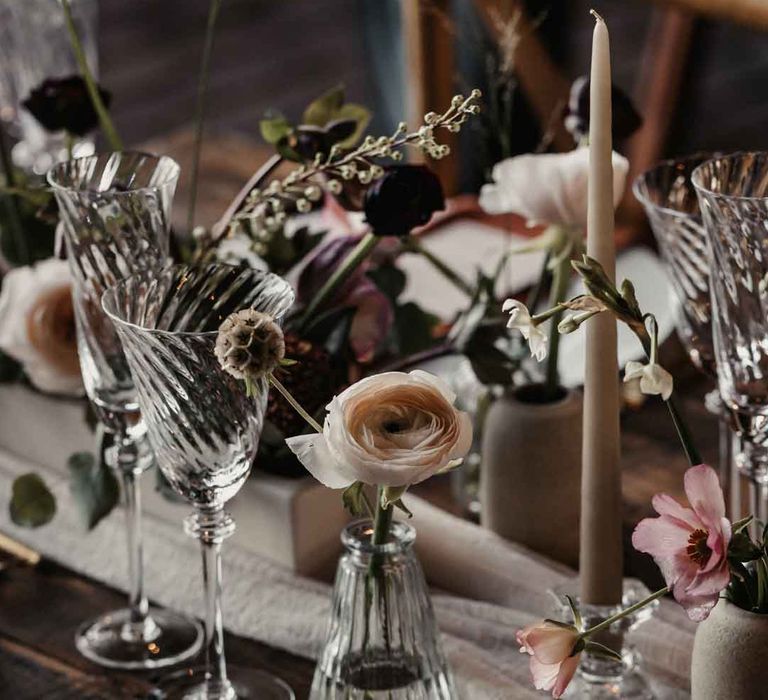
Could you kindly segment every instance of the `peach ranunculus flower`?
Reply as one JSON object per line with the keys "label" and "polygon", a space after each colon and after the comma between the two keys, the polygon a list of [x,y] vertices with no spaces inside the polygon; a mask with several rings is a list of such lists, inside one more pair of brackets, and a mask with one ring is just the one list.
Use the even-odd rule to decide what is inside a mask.
{"label": "peach ranunculus flower", "polygon": [[0,293],[0,349],[20,363],[32,384],[43,391],[64,395],[82,395],[83,388],[78,357],[73,306],[72,307],[70,274],[66,261],[50,258],[29,266],[14,268],[5,275]]}
{"label": "peach ranunculus flower", "polygon": [[529,665],[535,688],[539,690],[552,691],[552,698],[560,698],[573,678],[579,663],[581,651],[575,651],[581,640],[578,630],[574,627],[556,624],[546,620],[535,623],[518,632],[516,636],[521,652],[531,655]]}
{"label": "peach ranunculus flower", "polygon": [[699,622],[705,619],[717,602],[720,592],[730,583],[730,571],[727,556],[732,532],[731,523],[725,516],[724,498],[715,470],[703,464],[688,468],[684,478],[684,488],[692,508],[685,507],[666,494],[657,494],[653,499],[653,506],[660,516],[656,518],[646,518],[637,525],[632,537],[633,547],[653,556],[675,598],[685,609],[690,619]]}
{"label": "peach ranunculus flower", "polygon": [[356,482],[387,487],[407,487],[460,464],[472,443],[472,426],[469,416],[453,407],[456,396],[441,379],[424,371],[416,370],[409,373],[389,372],[368,377],[356,383],[334,398],[328,406],[322,432],[287,438],[286,443],[313,476],[330,488],[344,488]]}

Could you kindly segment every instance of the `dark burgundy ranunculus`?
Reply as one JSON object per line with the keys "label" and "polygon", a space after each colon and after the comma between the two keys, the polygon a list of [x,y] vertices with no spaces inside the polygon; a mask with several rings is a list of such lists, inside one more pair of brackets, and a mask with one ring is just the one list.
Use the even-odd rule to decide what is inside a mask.
{"label": "dark burgundy ranunculus", "polygon": [[[29,96],[22,104],[47,131],[54,132],[63,130],[77,136],[84,136],[98,126],[99,120],[90,98],[85,81],[80,76],[75,75],[58,79],[47,79],[40,85],[32,90]],[[99,87],[99,92],[103,102],[108,107],[111,101],[111,93]]]}
{"label": "dark burgundy ranunculus", "polygon": [[[585,75],[576,79],[572,85],[568,106],[565,113],[565,126],[577,142],[588,135],[589,129],[590,99],[590,77]],[[612,135],[615,143],[623,141],[639,129],[642,124],[642,118],[635,108],[630,98],[616,85],[612,85]]]}
{"label": "dark burgundy ranunculus", "polygon": [[446,208],[440,179],[425,165],[397,165],[385,168],[385,174],[371,185],[365,194],[364,209],[367,222],[375,235],[405,237],[415,228],[426,224],[431,218],[434,212]]}

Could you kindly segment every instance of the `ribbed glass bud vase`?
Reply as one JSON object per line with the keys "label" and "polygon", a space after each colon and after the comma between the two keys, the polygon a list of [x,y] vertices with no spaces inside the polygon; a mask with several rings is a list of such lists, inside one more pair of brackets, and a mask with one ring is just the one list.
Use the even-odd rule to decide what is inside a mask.
{"label": "ribbed glass bud vase", "polygon": [[339,562],[334,589],[330,624],[325,645],[316,668],[310,698],[316,700],[446,700],[458,697],[440,644],[439,633],[421,567],[412,549],[416,531],[407,524],[396,522],[392,524],[388,541],[380,545],[371,544],[373,529],[371,521],[356,521],[345,528],[341,538],[346,550]]}

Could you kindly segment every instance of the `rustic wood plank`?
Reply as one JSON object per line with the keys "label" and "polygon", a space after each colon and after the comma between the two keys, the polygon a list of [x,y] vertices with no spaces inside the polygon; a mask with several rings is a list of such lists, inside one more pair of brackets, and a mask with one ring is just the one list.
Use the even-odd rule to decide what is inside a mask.
{"label": "rustic wood plank", "polygon": [[[125,598],[123,594],[44,559],[38,567],[9,569],[0,574],[0,652],[4,661],[0,666],[0,697],[24,700],[28,698],[95,698],[115,700],[144,697],[158,679],[158,674],[107,672],[81,657],[74,647],[74,632],[82,622],[107,610],[124,605]],[[298,698],[307,698],[314,666],[313,662],[255,641],[227,634],[226,647],[229,664],[262,669],[281,677],[293,687]],[[35,680],[35,685],[25,685],[32,676]],[[14,688],[14,694],[6,694],[6,688]],[[31,688],[26,696],[24,688]]]}

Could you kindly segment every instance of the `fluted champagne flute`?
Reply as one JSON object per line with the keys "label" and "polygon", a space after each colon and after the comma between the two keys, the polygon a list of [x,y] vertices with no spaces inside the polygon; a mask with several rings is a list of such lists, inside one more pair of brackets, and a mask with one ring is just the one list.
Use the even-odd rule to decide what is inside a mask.
{"label": "fluted champagne flute", "polygon": [[232,680],[225,664],[221,599],[221,544],[235,530],[235,523],[224,507],[244,484],[255,456],[264,420],[268,389],[265,378],[254,382],[253,396],[247,396],[243,384],[222,369],[213,353],[218,327],[229,314],[250,307],[279,320],[293,304],[293,293],[288,283],[271,273],[222,265],[209,265],[200,267],[176,266],[157,274],[138,274],[123,280],[105,293],[102,304],[118,330],[138,391],[138,400],[160,468],[173,489],[193,506],[194,512],[185,521],[185,531],[201,541],[205,598],[206,661],[205,670],[166,688],[164,697],[182,697],[186,700],[230,700],[234,698],[285,699],[294,697],[286,684],[260,671],[244,672]]}
{"label": "fluted champagne flute", "polygon": [[741,451],[735,457],[737,465],[750,480],[752,495],[751,512],[764,522],[768,519],[768,152],[747,152],[711,159],[696,168],[692,176],[709,240],[711,259],[711,293],[714,341],[720,394],[737,419],[736,429],[742,439]]}
{"label": "fluted champagne flute", "polygon": [[107,453],[108,462],[120,478],[127,517],[129,603],[126,608],[110,612],[83,624],[76,634],[76,646],[83,655],[102,666],[125,669],[158,669],[187,659],[198,651],[202,642],[202,630],[197,622],[169,610],[150,609],[143,586],[140,476],[154,461],[145,435],[146,429],[138,408],[134,383],[114,326],[101,308],[102,291],[131,273],[156,271],[167,263],[169,243],[169,215],[180,167],[170,158],[127,152],[79,158],[62,163],[49,170],[48,179],[58,203],[73,283],[73,296],[80,363],[86,391],[101,424],[114,435],[113,446]]}

